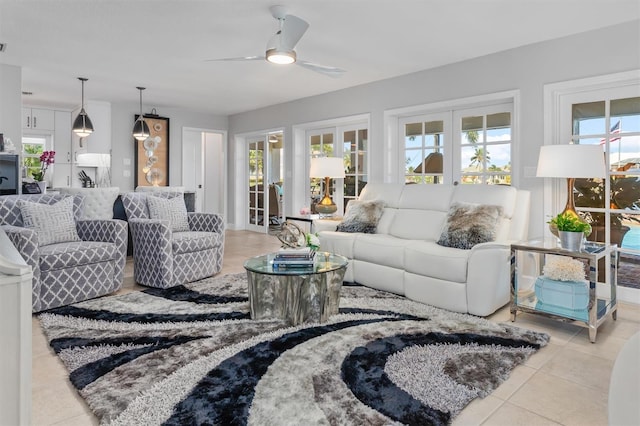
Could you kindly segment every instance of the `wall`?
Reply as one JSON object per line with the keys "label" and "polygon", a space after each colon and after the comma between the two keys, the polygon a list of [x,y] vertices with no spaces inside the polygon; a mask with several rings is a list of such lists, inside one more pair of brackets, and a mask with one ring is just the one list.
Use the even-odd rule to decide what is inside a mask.
{"label": "wall", "polygon": [[3,133],[5,138],[10,138],[18,151],[21,147],[21,138],[22,134],[21,125],[22,98],[21,91],[21,81],[22,75],[20,67],[0,64],[0,133]]}
{"label": "wall", "polygon": [[[244,193],[243,188],[234,188],[236,146],[234,146],[234,134],[245,133],[283,126],[285,130],[285,170],[292,170],[291,125],[365,113],[371,113],[370,144],[370,181],[383,181],[384,147],[384,110],[457,99],[510,90],[520,90],[520,112],[519,169],[515,171],[520,188],[532,190],[532,203],[530,236],[542,235],[544,224],[542,198],[543,179],[523,177],[524,167],[536,167],[539,148],[544,142],[543,88],[545,84],[631,70],[640,68],[640,21],[636,20],[624,24],[518,48],[434,69],[428,70],[231,116],[229,122],[228,176],[229,180],[228,214],[231,221],[234,216],[235,195]],[[289,213],[297,206],[288,206]]]}
{"label": "wall", "polygon": [[[139,103],[123,104],[113,103],[111,112],[112,156],[112,185],[119,187],[121,191],[129,191],[134,189],[135,155],[135,141],[131,134],[135,115],[139,113]],[[219,116],[173,108],[156,108],[159,115],[170,119],[169,124],[170,129],[169,140],[169,183],[173,186],[180,186],[182,182],[182,128],[187,127],[217,130],[227,130],[228,126],[227,116]],[[144,106],[143,113],[148,113],[153,106]],[[123,165],[127,158],[130,162],[129,166]],[[125,171],[129,171],[129,176],[124,176]]]}

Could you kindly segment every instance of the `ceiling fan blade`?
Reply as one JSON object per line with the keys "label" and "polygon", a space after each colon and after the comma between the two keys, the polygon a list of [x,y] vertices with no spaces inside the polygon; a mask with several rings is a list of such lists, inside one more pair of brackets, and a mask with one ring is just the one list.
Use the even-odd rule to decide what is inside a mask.
{"label": "ceiling fan blade", "polygon": [[248,61],[261,60],[265,60],[265,56],[246,56],[242,57],[235,57],[227,58],[213,59],[203,60],[206,61]]}
{"label": "ceiling fan blade", "polygon": [[346,71],[342,69],[334,67],[322,65],[300,60],[296,60],[296,64],[300,66],[319,73],[324,74],[330,77],[334,78],[338,78],[342,76]]}
{"label": "ceiling fan blade", "polygon": [[284,22],[281,30],[280,47],[287,50],[293,50],[296,45],[307,30],[309,25],[306,21],[293,15],[285,15]]}

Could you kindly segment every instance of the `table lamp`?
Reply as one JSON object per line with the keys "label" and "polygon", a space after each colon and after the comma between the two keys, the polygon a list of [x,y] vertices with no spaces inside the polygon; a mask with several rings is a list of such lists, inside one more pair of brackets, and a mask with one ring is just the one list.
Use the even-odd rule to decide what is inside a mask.
{"label": "table lamp", "polygon": [[[558,177],[567,179],[567,200],[565,208],[561,214],[568,214],[575,217],[584,222],[575,209],[574,196],[574,182],[576,178],[590,178],[603,177],[606,175],[603,149],[601,145],[560,144],[562,145],[545,145],[540,148],[536,177]],[[550,226],[551,232],[557,236],[557,230]]]}
{"label": "table lamp", "polygon": [[320,202],[316,206],[316,210],[318,213],[326,215],[336,213],[337,207],[331,198],[329,191],[331,178],[345,178],[344,164],[343,159],[338,157],[318,157],[311,159],[310,172],[310,178],[324,178],[324,196]]}

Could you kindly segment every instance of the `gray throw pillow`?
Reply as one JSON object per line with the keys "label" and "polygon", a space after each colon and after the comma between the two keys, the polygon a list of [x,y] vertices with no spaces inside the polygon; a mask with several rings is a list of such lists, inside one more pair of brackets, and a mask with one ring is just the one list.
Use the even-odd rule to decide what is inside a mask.
{"label": "gray throw pillow", "polygon": [[182,232],[189,231],[188,216],[184,199],[182,196],[170,198],[165,198],[153,196],[147,196],[147,202],[150,218],[153,219],[167,220],[172,231],[177,232]]}
{"label": "gray throw pillow", "polygon": [[37,234],[39,246],[43,246],[58,243],[80,241],[76,228],[73,210],[74,197],[66,197],[60,201],[51,205],[20,200],[19,205],[23,221],[25,227],[35,230]]}
{"label": "gray throw pillow", "polygon": [[384,211],[384,202],[379,200],[366,201],[352,200],[348,204],[344,219],[335,229],[339,232],[349,232],[376,233],[377,225]]}
{"label": "gray throw pillow", "polygon": [[483,205],[467,203],[453,203],[450,207],[445,227],[437,244],[448,247],[463,249],[470,249],[477,244],[487,242],[494,241],[499,222],[503,214],[503,208],[495,205]]}

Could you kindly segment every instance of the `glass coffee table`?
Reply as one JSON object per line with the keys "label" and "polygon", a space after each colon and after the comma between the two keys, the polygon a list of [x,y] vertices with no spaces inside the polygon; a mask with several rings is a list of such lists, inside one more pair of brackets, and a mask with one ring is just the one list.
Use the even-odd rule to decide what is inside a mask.
{"label": "glass coffee table", "polygon": [[338,314],[340,291],[348,262],[346,257],[326,252],[318,252],[313,266],[306,268],[284,268],[272,267],[276,252],[251,258],[244,263],[244,267],[247,271],[250,308],[251,318],[256,320],[263,319],[279,319],[287,321],[291,325],[313,322],[326,322],[330,315]]}

